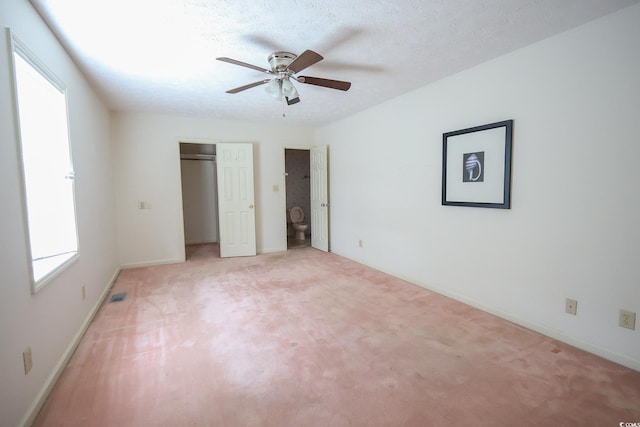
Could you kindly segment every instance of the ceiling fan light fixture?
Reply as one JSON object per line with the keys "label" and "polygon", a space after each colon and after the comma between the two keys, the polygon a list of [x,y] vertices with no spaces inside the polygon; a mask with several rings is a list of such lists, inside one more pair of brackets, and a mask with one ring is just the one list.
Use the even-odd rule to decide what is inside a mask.
{"label": "ceiling fan light fixture", "polygon": [[289,78],[285,78],[282,82],[282,95],[287,98],[289,99],[293,99],[298,97],[298,93],[295,87]]}
{"label": "ceiling fan light fixture", "polygon": [[281,100],[283,96],[282,91],[282,81],[279,79],[274,79],[269,82],[265,88],[265,92],[277,99]]}

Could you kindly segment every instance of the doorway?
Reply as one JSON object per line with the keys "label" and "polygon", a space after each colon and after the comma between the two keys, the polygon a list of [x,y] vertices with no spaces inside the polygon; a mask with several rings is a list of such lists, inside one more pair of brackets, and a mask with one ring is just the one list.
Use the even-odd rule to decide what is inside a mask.
{"label": "doorway", "polygon": [[[203,247],[217,245],[219,241],[217,180],[216,159],[216,144],[180,143],[180,160],[185,247],[187,258],[195,252],[201,251]],[[211,252],[219,256],[219,251],[215,250]]]}
{"label": "doorway", "polygon": [[[311,204],[310,149],[293,149],[285,148],[285,177],[287,220],[287,249],[301,248],[311,246]],[[300,239],[300,235],[297,236],[290,219],[289,212],[294,207],[300,207],[304,215],[303,223],[308,225],[307,229],[304,233],[304,239]]]}

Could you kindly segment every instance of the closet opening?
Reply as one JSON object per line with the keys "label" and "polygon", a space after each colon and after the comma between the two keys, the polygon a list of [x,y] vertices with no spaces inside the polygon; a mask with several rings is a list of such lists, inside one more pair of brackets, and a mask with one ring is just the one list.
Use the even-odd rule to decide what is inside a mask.
{"label": "closet opening", "polygon": [[219,257],[219,228],[216,160],[216,144],[180,143],[180,156],[183,215],[186,259],[197,257]]}

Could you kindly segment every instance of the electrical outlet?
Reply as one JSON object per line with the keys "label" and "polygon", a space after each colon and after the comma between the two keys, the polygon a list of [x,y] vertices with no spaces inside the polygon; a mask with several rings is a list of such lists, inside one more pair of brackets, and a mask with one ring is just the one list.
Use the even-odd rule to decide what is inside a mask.
{"label": "electrical outlet", "polygon": [[573,299],[568,298],[566,299],[565,308],[565,312],[569,314],[576,315],[577,315],[577,300],[573,300]]}
{"label": "electrical outlet", "polygon": [[83,285],[81,289],[82,295],[82,299],[85,300],[86,298],[86,289],[84,285]]}
{"label": "electrical outlet", "polygon": [[635,330],[636,313],[622,309],[619,312],[619,326],[628,329]]}
{"label": "electrical outlet", "polygon": [[24,369],[25,375],[28,374],[31,369],[33,365],[32,356],[32,352],[31,347],[27,347],[23,353],[23,357]]}
{"label": "electrical outlet", "polygon": [[363,246],[363,240],[359,240],[358,243],[359,247],[362,248]]}

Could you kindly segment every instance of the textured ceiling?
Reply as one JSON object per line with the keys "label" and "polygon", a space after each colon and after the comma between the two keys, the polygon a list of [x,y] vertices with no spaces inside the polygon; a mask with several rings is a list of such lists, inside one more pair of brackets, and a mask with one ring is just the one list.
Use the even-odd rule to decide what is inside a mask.
{"label": "textured ceiling", "polygon": [[[634,3],[638,0],[319,0],[30,0],[98,91],[111,109],[259,122],[274,122],[313,126],[326,124],[508,52],[569,29]],[[273,51],[282,50],[298,54],[310,48],[326,58],[303,71],[303,75],[350,81],[353,87],[347,92],[295,83],[302,102],[289,107],[267,95],[262,85],[236,94],[225,94],[226,90],[263,79],[261,72],[214,60],[221,55],[269,69],[266,57]]]}

